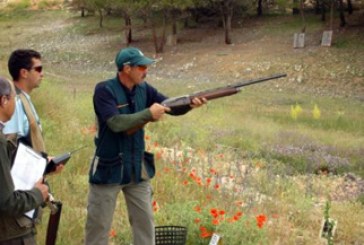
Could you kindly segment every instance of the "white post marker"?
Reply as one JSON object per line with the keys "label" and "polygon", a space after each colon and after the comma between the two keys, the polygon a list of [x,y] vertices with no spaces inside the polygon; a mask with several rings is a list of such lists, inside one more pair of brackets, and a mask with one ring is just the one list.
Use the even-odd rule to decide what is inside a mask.
{"label": "white post marker", "polygon": [[222,245],[222,237],[219,235],[215,233],[214,232],[209,243],[209,245]]}

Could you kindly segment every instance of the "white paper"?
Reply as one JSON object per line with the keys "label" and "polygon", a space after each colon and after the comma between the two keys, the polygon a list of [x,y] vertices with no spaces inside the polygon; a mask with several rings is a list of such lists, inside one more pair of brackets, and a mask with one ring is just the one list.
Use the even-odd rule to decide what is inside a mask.
{"label": "white paper", "polygon": [[[17,151],[13,165],[11,171],[11,175],[15,186],[15,190],[31,190],[34,186],[37,181],[43,177],[44,171],[47,163],[46,159],[29,147],[28,147],[21,143],[19,143]],[[32,219],[34,214],[35,209],[30,211],[25,214]]]}

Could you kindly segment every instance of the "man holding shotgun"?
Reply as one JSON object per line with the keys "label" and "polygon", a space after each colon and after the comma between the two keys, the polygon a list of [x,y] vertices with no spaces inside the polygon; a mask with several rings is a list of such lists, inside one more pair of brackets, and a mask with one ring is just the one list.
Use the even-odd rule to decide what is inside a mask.
{"label": "man holding shotgun", "polygon": [[[168,98],[160,93],[148,83],[144,81],[147,74],[148,66],[155,61],[147,57],[137,48],[129,47],[121,50],[117,55],[115,61],[118,70],[115,78],[96,84],[93,100],[95,113],[97,117],[98,131],[95,139],[96,151],[90,166],[89,177],[89,194],[88,198],[85,245],[99,244],[107,245],[117,198],[120,191],[124,194],[133,235],[133,245],[155,245],[155,231],[152,207],[152,191],[150,183],[150,179],[154,176],[155,172],[153,155],[145,151],[145,146],[143,125],[151,121],[158,121],[164,114],[170,112],[169,108],[160,104]],[[184,114],[195,107],[199,107],[207,101],[203,98],[194,98],[189,106],[172,113],[176,115]]]}

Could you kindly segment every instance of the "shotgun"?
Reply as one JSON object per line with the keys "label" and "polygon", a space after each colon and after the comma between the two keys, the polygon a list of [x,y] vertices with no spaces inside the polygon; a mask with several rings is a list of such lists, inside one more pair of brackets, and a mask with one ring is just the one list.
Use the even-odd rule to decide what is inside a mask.
{"label": "shotgun", "polygon": [[75,150],[61,154],[61,155],[56,156],[50,160],[50,161],[47,165],[45,170],[44,175],[48,174],[56,170],[56,168],[59,164],[63,164],[65,165],[74,153],[77,152],[82,149],[86,147],[87,146],[83,146]]}
{"label": "shotgun", "polygon": [[[166,107],[169,107],[171,111],[167,114],[177,114],[178,111],[187,111],[191,108],[192,100],[195,98],[204,98],[208,100],[212,100],[224,97],[233,95],[241,91],[241,87],[248,86],[254,84],[263,82],[274,79],[282,78],[287,76],[287,74],[282,73],[280,74],[276,74],[271,76],[248,80],[221,87],[205,90],[193,93],[193,94],[176,97],[169,98],[163,101],[161,104]],[[131,129],[127,131],[127,134],[130,135],[134,133],[143,127],[146,123]]]}
{"label": "shotgun", "polygon": [[160,104],[171,109],[171,114],[179,109],[183,109],[191,105],[193,98],[206,98],[208,101],[211,100],[233,95],[239,92],[242,87],[258,83],[264,82],[269,80],[281,78],[286,76],[286,74],[277,74],[270,76],[236,83],[226,86],[202,91],[194,93],[189,95],[174,97],[167,99]]}
{"label": "shotgun", "polygon": [[59,226],[62,209],[62,202],[60,201],[55,201],[52,195],[50,194],[49,193],[49,197],[46,203],[49,207],[51,211],[50,210],[50,215],[47,230],[46,237],[46,241],[45,245],[55,245],[56,243],[58,228]]}

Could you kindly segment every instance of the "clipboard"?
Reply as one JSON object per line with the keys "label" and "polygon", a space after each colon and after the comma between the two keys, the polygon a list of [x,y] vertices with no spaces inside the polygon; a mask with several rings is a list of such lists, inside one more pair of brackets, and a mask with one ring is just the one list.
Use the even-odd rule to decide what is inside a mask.
{"label": "clipboard", "polygon": [[[47,160],[40,154],[24,144],[19,142],[18,146],[14,160],[11,170],[11,174],[14,184],[15,190],[31,190],[34,186],[37,181],[42,178],[47,164]],[[33,219],[35,210],[32,210],[24,214],[28,217]]]}

